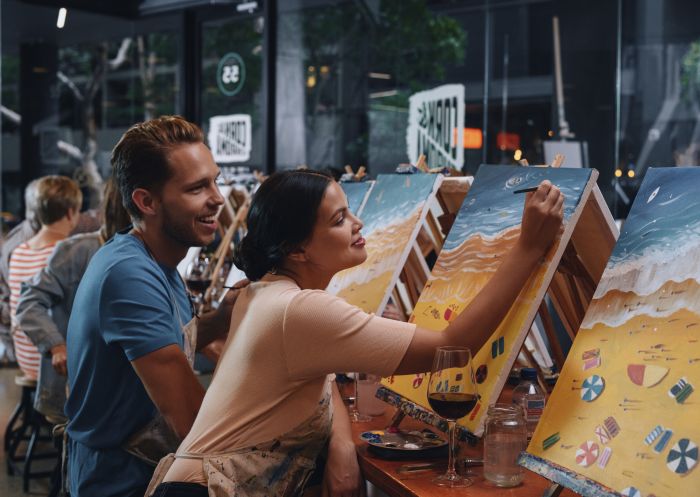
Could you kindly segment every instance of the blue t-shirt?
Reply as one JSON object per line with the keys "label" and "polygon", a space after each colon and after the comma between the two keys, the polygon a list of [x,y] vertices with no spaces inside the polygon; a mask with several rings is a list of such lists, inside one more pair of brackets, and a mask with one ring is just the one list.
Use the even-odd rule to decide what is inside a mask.
{"label": "blue t-shirt", "polygon": [[[129,436],[144,426],[158,413],[130,362],[168,345],[184,346],[182,328],[192,317],[191,311],[184,284],[176,269],[157,264],[140,240],[130,234],[118,234],[95,253],[78,287],[68,326],[67,337],[67,364],[70,393],[64,410],[70,421],[66,430],[73,444],[80,444],[81,448],[70,455],[71,495],[109,495],[128,495],[110,484],[123,488],[125,482],[131,482],[135,488],[147,484],[153,469],[119,448]],[[99,451],[108,451],[111,457],[100,457]],[[89,460],[101,461],[92,467]]]}

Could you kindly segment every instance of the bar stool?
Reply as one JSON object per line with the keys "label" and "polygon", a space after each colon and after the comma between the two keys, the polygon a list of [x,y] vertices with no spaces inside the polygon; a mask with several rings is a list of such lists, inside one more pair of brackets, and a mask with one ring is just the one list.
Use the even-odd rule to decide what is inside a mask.
{"label": "bar stool", "polygon": [[64,475],[64,468],[63,464],[65,447],[65,430],[67,426],[67,419],[63,417],[55,417],[46,415],[46,420],[53,426],[52,433],[53,442],[57,452],[57,457],[55,465],[50,477],[50,484],[48,497],[58,497],[61,493],[63,489]]}
{"label": "bar stool", "polygon": [[[51,475],[52,471],[45,471],[31,472],[31,464],[38,459],[55,458],[57,454],[55,450],[45,451],[37,451],[37,442],[51,440],[51,435],[41,435],[42,428],[52,428],[40,413],[35,410],[33,405],[37,385],[37,381],[23,376],[17,376],[14,383],[22,388],[21,398],[12,415],[5,430],[4,448],[7,455],[7,473],[12,476],[21,469],[16,463],[24,461],[21,470],[23,481],[23,492],[29,492],[29,482],[30,478],[46,477]],[[18,448],[23,441],[28,441],[25,454],[17,454]]]}

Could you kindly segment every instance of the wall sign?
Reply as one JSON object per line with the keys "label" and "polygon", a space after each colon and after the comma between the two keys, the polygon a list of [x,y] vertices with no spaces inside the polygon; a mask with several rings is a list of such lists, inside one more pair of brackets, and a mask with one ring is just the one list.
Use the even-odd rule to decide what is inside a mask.
{"label": "wall sign", "polygon": [[220,60],[217,69],[217,84],[221,92],[227,96],[234,96],[241,90],[245,81],[246,73],[244,61],[237,53],[231,52],[223,56]]}
{"label": "wall sign", "polygon": [[214,116],[210,118],[209,127],[208,139],[214,159],[218,163],[244,162],[249,160],[250,156],[252,141],[251,116],[246,114],[235,114],[226,116]]}
{"label": "wall sign", "polygon": [[438,87],[431,90],[416,93],[409,98],[409,113],[407,133],[407,154],[411,163],[415,164],[421,154],[425,154],[429,167],[442,167],[446,166],[461,170],[464,162],[464,137],[462,131],[464,127],[464,86],[460,84],[453,84]]}

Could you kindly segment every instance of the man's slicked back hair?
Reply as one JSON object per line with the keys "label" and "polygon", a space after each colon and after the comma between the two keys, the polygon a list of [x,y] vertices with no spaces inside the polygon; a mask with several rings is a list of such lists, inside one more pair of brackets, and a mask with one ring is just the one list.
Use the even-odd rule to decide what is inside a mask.
{"label": "man's slicked back hair", "polygon": [[179,116],[161,116],[161,117],[137,124],[128,129],[112,151],[111,162],[124,207],[132,218],[141,220],[142,214],[131,198],[135,189],[141,188],[157,192],[173,174],[168,165],[168,155],[180,145],[189,144],[204,143],[204,135],[199,127]]}

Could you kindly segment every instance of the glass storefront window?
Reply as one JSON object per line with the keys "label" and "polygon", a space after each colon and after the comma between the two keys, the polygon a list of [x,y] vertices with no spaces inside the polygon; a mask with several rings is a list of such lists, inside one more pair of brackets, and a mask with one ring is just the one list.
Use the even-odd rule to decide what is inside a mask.
{"label": "glass storefront window", "polygon": [[[74,175],[82,160],[56,145],[60,141],[75,146],[80,153],[91,150],[98,172],[108,173],[108,154],[121,133],[134,122],[165,113],[185,113],[209,134],[211,119],[225,116],[220,165],[248,165],[267,171],[301,166],[342,171],[344,165],[367,166],[371,174],[393,171],[398,164],[408,162],[407,141],[409,98],[416,93],[447,84],[464,85],[464,107],[463,132],[471,138],[464,151],[464,172],[473,173],[481,163],[513,163],[522,158],[537,165],[546,162],[545,148],[562,138],[560,108],[587,165],[600,170],[599,184],[614,214],[623,218],[647,167],[697,164],[700,158],[700,30],[695,22],[700,4],[691,0],[590,0],[586,2],[558,2],[551,0],[388,0],[364,2],[345,0],[296,0],[275,3],[271,33],[266,32],[265,2],[259,0],[251,12],[225,5],[192,2],[185,8],[170,2],[147,2],[152,15],[129,18],[94,13],[110,9],[96,4],[90,13],[69,8],[66,29],[56,29],[56,8],[13,0],[2,0],[2,208],[21,214],[21,189],[32,177],[53,172]],[[552,19],[559,17],[563,102],[556,97]],[[267,48],[274,59],[274,81],[264,81]],[[276,131],[274,147],[265,142],[271,127]],[[266,35],[276,46],[265,48]],[[269,87],[275,95],[268,109]],[[266,150],[275,151],[268,164]]]}
{"label": "glass storefront window", "polygon": [[84,190],[87,206],[94,207],[100,202],[102,180],[110,174],[109,154],[123,132],[134,123],[153,116],[180,112],[180,66],[182,58],[177,33],[177,18],[166,14],[150,21],[133,20],[69,8],[64,29],[56,27],[57,8],[29,4],[12,0],[3,0],[2,5],[2,177],[2,209],[22,217],[22,187],[31,179],[47,174],[61,174],[74,177]]}
{"label": "glass storefront window", "polygon": [[210,137],[209,142],[218,163],[223,166],[245,166],[266,170],[263,153],[265,130],[263,107],[263,32],[265,23],[262,14],[233,17],[202,22],[201,86],[201,126]]}

